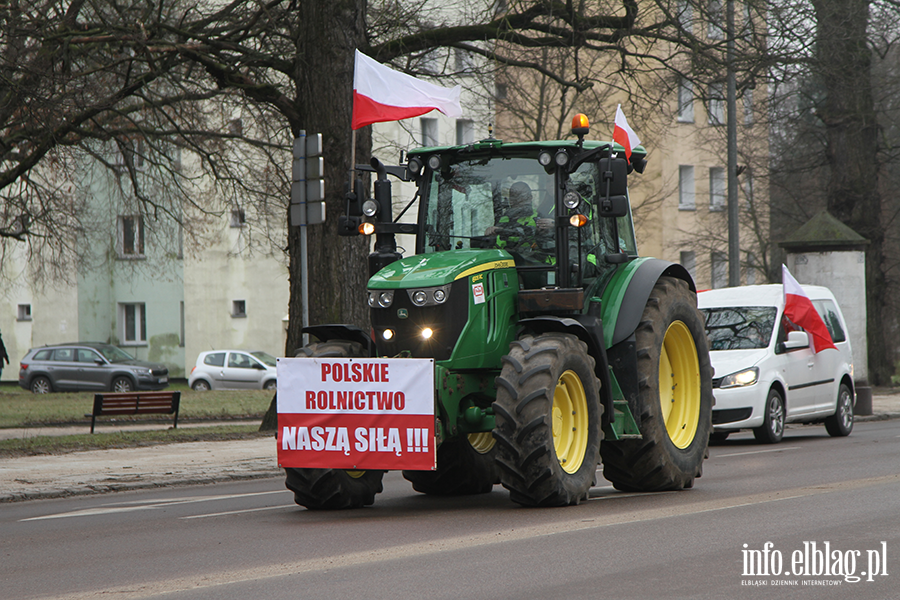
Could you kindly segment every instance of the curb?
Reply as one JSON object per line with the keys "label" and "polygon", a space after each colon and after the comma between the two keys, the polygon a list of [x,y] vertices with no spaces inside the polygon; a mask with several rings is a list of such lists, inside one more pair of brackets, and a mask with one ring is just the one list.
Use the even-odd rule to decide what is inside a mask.
{"label": "curb", "polygon": [[86,485],[72,488],[48,489],[31,492],[4,494],[0,496],[0,504],[34,500],[72,497],[104,494],[118,492],[193,485],[201,485],[281,477],[285,476],[282,469],[273,468],[272,470],[250,474],[223,476],[195,476],[177,479],[126,483],[103,485]]}

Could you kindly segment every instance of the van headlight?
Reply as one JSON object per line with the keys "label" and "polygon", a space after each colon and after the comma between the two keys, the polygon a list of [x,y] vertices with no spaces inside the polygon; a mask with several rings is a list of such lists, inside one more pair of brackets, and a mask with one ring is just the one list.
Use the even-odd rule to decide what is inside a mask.
{"label": "van headlight", "polygon": [[758,381],[759,371],[758,367],[751,367],[751,368],[727,375],[728,376],[723,377],[720,383],[720,389],[749,386],[754,384]]}

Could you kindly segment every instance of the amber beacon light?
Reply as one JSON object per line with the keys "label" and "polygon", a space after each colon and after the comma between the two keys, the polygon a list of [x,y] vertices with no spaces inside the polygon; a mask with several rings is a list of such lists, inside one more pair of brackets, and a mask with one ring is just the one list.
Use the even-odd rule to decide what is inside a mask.
{"label": "amber beacon light", "polygon": [[571,130],[574,135],[583,136],[588,134],[590,126],[589,121],[586,115],[579,113],[573,117]]}

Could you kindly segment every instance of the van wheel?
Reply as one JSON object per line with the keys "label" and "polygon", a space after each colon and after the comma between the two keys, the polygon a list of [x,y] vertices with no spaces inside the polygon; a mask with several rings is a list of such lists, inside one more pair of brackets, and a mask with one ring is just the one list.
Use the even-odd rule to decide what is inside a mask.
{"label": "van wheel", "polygon": [[848,436],[852,431],[854,419],[853,395],[847,385],[842,383],[839,390],[836,409],[834,414],[825,419],[824,424],[827,432],[834,437],[841,437]]}
{"label": "van wheel", "polygon": [[35,378],[31,383],[30,390],[35,394],[44,394],[52,392],[52,385],[49,379],[45,377],[41,376]]}
{"label": "van wheel", "polygon": [[785,407],[784,400],[778,390],[772,388],[769,393],[764,410],[764,420],[762,425],[752,430],[755,438],[758,442],[771,444],[778,443],[782,440],[784,431],[785,421]]}

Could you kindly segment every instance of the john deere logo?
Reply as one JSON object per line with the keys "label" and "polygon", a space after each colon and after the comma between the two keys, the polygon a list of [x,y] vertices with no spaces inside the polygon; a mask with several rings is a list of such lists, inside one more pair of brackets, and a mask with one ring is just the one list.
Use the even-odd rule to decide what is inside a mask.
{"label": "john deere logo", "polygon": [[408,317],[408,310],[403,308],[397,310],[397,314],[398,318],[403,319],[409,318]]}

